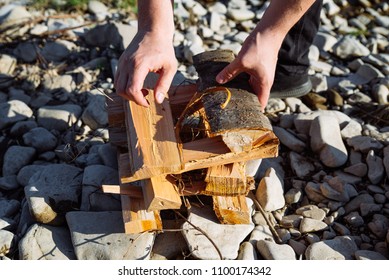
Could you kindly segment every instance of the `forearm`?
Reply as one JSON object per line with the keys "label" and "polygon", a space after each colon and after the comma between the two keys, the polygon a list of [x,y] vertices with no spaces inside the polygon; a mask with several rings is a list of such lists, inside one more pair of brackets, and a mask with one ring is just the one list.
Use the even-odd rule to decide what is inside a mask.
{"label": "forearm", "polygon": [[261,34],[261,36],[269,36],[272,40],[276,47],[280,47],[284,38],[288,32],[293,26],[305,13],[311,6],[316,0],[271,0],[270,4],[265,13],[263,17],[260,21],[256,27],[254,31]]}
{"label": "forearm", "polygon": [[138,28],[140,32],[154,32],[162,34],[165,36],[173,36],[174,32],[174,28],[173,7],[171,0],[138,0]]}

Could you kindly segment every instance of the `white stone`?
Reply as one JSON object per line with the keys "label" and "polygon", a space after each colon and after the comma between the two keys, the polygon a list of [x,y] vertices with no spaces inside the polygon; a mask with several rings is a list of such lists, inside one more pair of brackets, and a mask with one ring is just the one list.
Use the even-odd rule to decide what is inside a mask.
{"label": "white stone", "polygon": [[255,13],[247,9],[229,9],[228,12],[228,16],[233,19],[233,20],[238,22],[242,21],[251,20],[254,18],[255,18]]}
{"label": "white stone", "polygon": [[281,143],[293,151],[300,153],[304,151],[306,148],[306,144],[284,128],[276,126],[273,126],[273,131],[279,139]]}
{"label": "white stone", "polygon": [[297,176],[299,178],[303,178],[308,175],[315,170],[315,166],[304,157],[297,153],[292,151],[291,153],[290,151],[290,161],[291,167],[294,172]]}
{"label": "white stone", "polygon": [[33,114],[32,110],[23,102],[18,100],[12,100],[4,103],[0,103],[0,129],[2,129],[17,122],[24,120],[31,117]]}
{"label": "white stone", "polygon": [[296,260],[295,253],[291,246],[290,246],[286,244],[278,244],[274,242],[265,240],[259,240],[257,243],[257,249],[264,259],[269,260]]}
{"label": "white stone", "polygon": [[343,59],[347,59],[355,57],[361,57],[366,56],[370,54],[370,50],[354,37],[346,35],[346,36],[341,37],[338,41],[333,47],[334,54],[338,56],[339,58]]}
{"label": "white stone", "polygon": [[269,168],[265,175],[260,182],[256,192],[256,197],[261,205],[265,211],[270,211],[268,212],[274,211],[281,208],[285,205],[285,200],[283,194],[283,183],[273,168]]}

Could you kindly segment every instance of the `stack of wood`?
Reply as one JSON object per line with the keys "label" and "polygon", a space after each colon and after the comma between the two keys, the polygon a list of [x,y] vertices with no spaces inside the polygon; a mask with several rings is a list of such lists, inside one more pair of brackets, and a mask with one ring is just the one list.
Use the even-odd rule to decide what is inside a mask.
{"label": "stack of wood", "polygon": [[144,87],[149,89],[146,97],[150,105],[146,108],[125,100],[117,96],[107,99],[109,118],[110,142],[117,147],[120,182],[120,186],[104,185],[102,191],[121,194],[123,218],[126,233],[138,233],[155,230],[159,231],[164,229],[159,211],[169,209],[180,209],[183,205],[188,207],[186,196],[197,195],[212,196],[214,210],[221,223],[232,224],[250,223],[250,212],[247,205],[246,195],[255,187],[253,178],[246,175],[246,161],[277,156],[279,141],[272,131],[269,120],[261,111],[257,96],[251,92],[246,74],[241,74],[231,82],[222,86],[216,84],[215,77],[218,72],[235,58],[231,51],[211,51],[194,56],[194,64],[199,75],[198,84],[176,86],[171,88],[163,104],[156,104],[152,90],[155,80],[149,75]]}

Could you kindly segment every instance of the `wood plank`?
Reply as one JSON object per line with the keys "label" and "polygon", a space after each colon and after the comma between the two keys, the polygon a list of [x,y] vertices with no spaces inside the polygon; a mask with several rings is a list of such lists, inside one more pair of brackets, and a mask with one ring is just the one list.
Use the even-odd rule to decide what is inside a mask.
{"label": "wood plank", "polygon": [[182,202],[179,194],[177,189],[175,185],[167,180],[166,176],[162,175],[143,180],[144,182],[143,190],[146,210],[150,211],[154,210],[175,209],[180,209]]}
{"label": "wood plank", "polygon": [[[214,166],[223,165],[241,161],[244,162],[253,159],[258,159],[276,157],[278,154],[278,144],[279,146],[278,138],[274,138],[261,145],[250,150],[237,153],[230,152],[223,142],[220,140],[221,138],[216,137],[214,138],[207,138],[183,144],[183,152],[182,150],[184,164],[183,168],[175,172],[159,173],[162,174],[178,174],[192,170],[208,168]],[[129,158],[129,154],[124,153],[119,156],[119,174],[121,183],[128,183],[136,181],[127,167],[130,165]]]}
{"label": "wood plank", "polygon": [[226,196],[230,196],[247,195],[248,191],[249,191],[245,172],[245,162],[238,162],[224,165],[214,166],[207,169],[207,174],[205,179],[206,185],[205,192],[211,195]]}
{"label": "wood plank", "polygon": [[167,99],[161,104],[156,104],[152,91],[146,96],[150,105],[148,108],[138,105],[133,102],[125,102],[125,111],[130,164],[125,168],[128,168],[133,181],[149,178],[163,174],[173,173],[181,170],[181,160],[175,135],[173,122],[169,104]]}
{"label": "wood plank", "polygon": [[131,198],[125,195],[121,195],[122,211],[124,227],[126,234],[135,234],[144,232],[149,231],[162,231],[162,221],[158,211],[148,211],[144,210],[145,208],[144,200],[140,198]]}
{"label": "wood plank", "polygon": [[143,194],[142,187],[138,185],[132,184],[124,184],[122,185],[102,185],[102,191],[105,193],[120,194],[135,198],[143,198]]}
{"label": "wood plank", "polygon": [[246,196],[242,195],[243,196],[213,196],[213,206],[215,213],[219,220],[223,224],[247,224],[251,223],[251,212],[247,204]]}

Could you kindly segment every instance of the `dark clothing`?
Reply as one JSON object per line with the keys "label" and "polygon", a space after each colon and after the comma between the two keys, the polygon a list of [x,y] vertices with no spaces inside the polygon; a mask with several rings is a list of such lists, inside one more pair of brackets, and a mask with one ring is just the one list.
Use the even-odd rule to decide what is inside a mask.
{"label": "dark clothing", "polygon": [[318,30],[320,23],[320,15],[323,2],[322,0],[317,0],[299,21],[294,25],[285,38],[279,52],[276,70],[276,75],[294,76],[307,75],[309,64],[308,53],[311,45]]}

